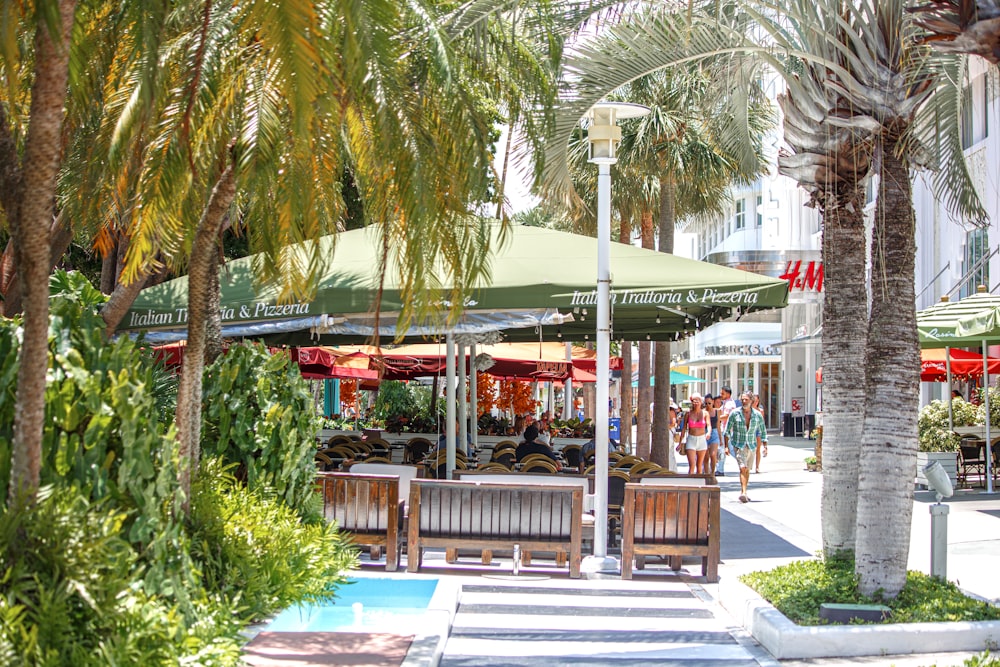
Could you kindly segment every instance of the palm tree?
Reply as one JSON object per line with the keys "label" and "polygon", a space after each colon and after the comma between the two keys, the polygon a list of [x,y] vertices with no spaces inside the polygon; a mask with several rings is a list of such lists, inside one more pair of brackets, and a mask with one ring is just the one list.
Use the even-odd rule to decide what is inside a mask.
{"label": "palm tree", "polygon": [[[7,74],[10,89],[18,99],[9,99],[10,106],[0,105],[0,194],[0,199],[17,255],[17,271],[24,310],[16,395],[14,436],[9,497],[11,505],[33,502],[39,482],[45,404],[44,399],[48,354],[48,279],[51,242],[50,227],[55,216],[54,203],[62,144],[63,112],[67,91],[71,44],[70,39],[76,8],[76,0],[60,0],[29,8],[24,5],[8,6],[8,21],[22,23],[25,31],[33,35],[32,49],[24,62],[18,62],[20,52],[15,41],[19,35],[14,31],[4,31],[5,42],[0,50],[0,63]],[[33,77],[29,95],[20,96],[19,87]],[[18,81],[15,72],[24,72],[25,78]],[[18,144],[23,140],[23,153]]]}
{"label": "palm tree", "polygon": [[340,177],[349,168],[363,200],[367,217],[379,223],[385,252],[399,256],[409,307],[404,317],[424,317],[445,300],[461,305],[463,299],[436,293],[440,279],[430,267],[440,257],[461,291],[481,278],[485,265],[485,237],[480,224],[467,219],[471,204],[489,198],[493,115],[483,101],[485,61],[452,33],[433,2],[423,8],[379,0],[356,3],[302,2],[295,11],[266,2],[176,2],[149,13],[128,2],[117,11],[95,12],[92,28],[79,34],[98,54],[71,100],[97,102],[73,116],[80,119],[60,181],[62,210],[97,239],[123,236],[127,249],[117,291],[105,312],[111,324],[121,303],[127,306],[143,278],[164,264],[190,273],[188,358],[179,387],[177,422],[181,454],[196,470],[200,424],[201,366],[210,281],[220,227],[229,219],[247,226],[254,249],[269,251],[260,268],[261,280],[279,283],[287,300],[308,296],[319,261],[293,265],[281,247],[336,230],[345,210]]}
{"label": "palm tree", "polygon": [[928,0],[907,10],[918,15],[917,25],[927,32],[920,39],[943,52],[959,53],[979,55],[994,64],[1000,63],[1000,4],[995,0]]}
{"label": "palm tree", "polygon": [[[872,320],[867,346],[882,362],[869,376],[868,388],[885,379],[890,365],[896,375],[889,386],[898,387],[907,404],[898,414],[909,415],[915,411],[915,388],[896,381],[917,356],[915,337],[898,336],[899,344],[888,342],[893,320],[908,328],[912,320],[913,239],[912,208],[899,205],[899,193],[908,194],[908,162],[922,137],[921,149],[930,147],[928,127],[944,135],[953,130],[931,113],[921,118],[916,114],[934,82],[943,100],[954,89],[944,77],[931,78],[924,52],[912,49],[902,2],[829,2],[755,3],[705,3],[711,11],[702,14],[692,7],[682,15],[653,11],[647,18],[616,26],[607,36],[580,49],[567,65],[577,81],[578,96],[567,103],[566,115],[557,119],[553,150],[546,163],[550,182],[557,188],[567,181],[559,173],[559,152],[570,117],[618,86],[652,70],[726,52],[751,52],[769,62],[784,76],[790,91],[784,107],[792,119],[790,144],[802,152],[785,160],[782,169],[814,189],[814,199],[854,229],[853,219],[843,218],[859,201],[858,183],[869,167],[865,156],[872,150],[883,170],[879,191],[895,206],[891,215],[881,206],[876,241],[898,244],[877,262],[902,276],[873,288]],[[889,596],[897,593],[905,574],[906,551],[899,546],[908,543],[912,486],[904,471],[913,465],[916,442],[915,428],[903,425],[895,435],[875,423],[865,430],[864,460],[849,454],[843,457],[845,479],[856,475],[858,492],[856,566],[864,593],[881,586]],[[952,188],[950,204],[964,204],[975,218],[978,208],[951,141],[937,143],[938,154]],[[843,224],[824,227],[825,240],[839,248]],[[836,292],[843,283],[827,283],[826,304],[834,304],[849,295]],[[835,341],[855,334],[856,322],[834,316],[848,329],[833,333]],[[840,546],[850,549],[855,531],[846,530]],[[873,477],[887,469],[904,469],[902,475],[883,475],[880,483]],[[854,255],[843,269],[860,266]],[[893,530],[886,530],[885,516],[893,517]],[[847,274],[842,279],[857,282],[860,276]],[[817,66],[803,76],[803,64]],[[756,30],[765,37],[748,31],[751,18]],[[854,516],[840,511],[840,518],[850,521]],[[889,292],[903,297],[888,301]],[[824,507],[824,524],[830,519]],[[890,460],[897,468],[884,467]]]}
{"label": "palm tree", "polygon": [[[623,161],[657,176],[658,220],[656,229],[660,252],[673,253],[675,228],[680,221],[703,215],[721,214],[728,197],[728,188],[734,182],[749,183],[767,170],[761,142],[773,116],[754,75],[741,69],[747,64],[726,57],[699,67],[682,68],[668,73],[660,72],[630,83],[621,93],[625,98],[650,107],[652,112],[641,119],[624,138],[620,153]],[[650,460],[664,466],[669,462],[669,416],[665,406],[670,404],[670,375],[671,343],[658,341],[654,347],[652,403],[660,408],[654,412],[651,429]],[[732,85],[740,79],[747,85]]]}

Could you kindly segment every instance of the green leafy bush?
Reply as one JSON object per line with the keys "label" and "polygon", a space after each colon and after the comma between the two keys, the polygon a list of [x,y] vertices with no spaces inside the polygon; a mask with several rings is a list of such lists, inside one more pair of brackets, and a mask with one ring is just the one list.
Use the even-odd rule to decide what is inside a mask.
{"label": "green leafy bush", "polygon": [[322,426],[307,382],[301,378],[296,364],[285,354],[272,354],[261,343],[234,345],[206,370],[203,391],[203,418],[201,448],[206,457],[220,456],[226,463],[238,464],[234,475],[252,489],[267,489],[282,498],[286,504],[300,512],[309,512],[315,505],[314,491],[316,436]]}
{"label": "green leafy bush", "polygon": [[150,594],[136,577],[139,555],[123,537],[124,512],[114,508],[109,499],[92,502],[73,488],[42,487],[37,504],[27,510],[0,510],[0,591],[0,661],[4,664],[94,666],[117,665],[237,664],[240,649],[239,626],[227,605],[203,597],[194,611],[198,622],[191,623],[174,609],[167,597]]}
{"label": "green leafy bush", "polygon": [[[918,428],[919,450],[926,452],[958,452],[960,438],[948,428],[948,403],[936,399],[921,409],[918,418]],[[980,422],[977,417],[977,406],[962,400],[953,400],[952,405],[953,426],[959,426],[972,425]]]}
{"label": "green leafy bush", "polygon": [[334,595],[334,586],[344,581],[341,573],[356,565],[356,553],[347,540],[325,521],[309,524],[264,489],[249,490],[227,473],[220,460],[205,460],[198,480],[195,485],[189,525],[192,538],[192,556],[199,561],[206,586],[240,602],[240,616],[247,621],[257,620],[297,602],[327,600]]}
{"label": "green leafy bush", "polygon": [[848,559],[798,561],[766,571],[753,572],[741,577],[741,581],[752,588],[792,621],[801,625],[820,625],[819,608],[822,603],[885,604],[892,609],[890,623],[995,620],[1000,620],[1000,609],[966,596],[954,584],[914,571],[908,572],[907,581],[903,589],[895,599],[887,600],[862,596],[857,591],[858,580],[854,572],[854,562]]}

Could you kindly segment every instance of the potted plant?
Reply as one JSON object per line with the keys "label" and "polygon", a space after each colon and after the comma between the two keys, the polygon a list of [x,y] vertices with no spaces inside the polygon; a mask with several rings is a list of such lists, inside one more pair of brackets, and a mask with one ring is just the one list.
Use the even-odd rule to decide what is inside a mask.
{"label": "potted plant", "polygon": [[[958,435],[949,429],[948,420],[948,403],[936,399],[921,409],[918,419],[918,432],[919,448],[917,456],[917,484],[927,488],[927,482],[923,475],[923,468],[936,460],[945,469],[954,486],[957,481],[957,461],[960,439]],[[979,420],[977,406],[960,399],[952,400],[952,426],[975,425]]]}
{"label": "potted plant", "polygon": [[812,438],[815,440],[814,455],[817,460],[818,465],[822,467],[822,446],[823,426],[818,424],[813,430],[811,434]]}
{"label": "potted plant", "polygon": [[817,471],[821,468],[818,460],[815,456],[811,456],[804,459],[808,471]]}

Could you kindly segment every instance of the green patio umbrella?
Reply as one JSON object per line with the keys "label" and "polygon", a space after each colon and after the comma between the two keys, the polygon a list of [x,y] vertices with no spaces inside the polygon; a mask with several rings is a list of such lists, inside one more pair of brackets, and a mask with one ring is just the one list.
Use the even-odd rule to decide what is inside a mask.
{"label": "green patio umbrella", "polygon": [[[989,293],[984,290],[958,301],[944,301],[917,312],[917,324],[920,348],[969,347],[979,347],[983,338],[978,334],[970,335],[968,326],[959,332],[959,322],[968,318],[987,317],[996,309],[1000,307],[1000,297]],[[999,335],[996,342],[1000,342]]]}
{"label": "green patio umbrella", "polygon": [[[918,312],[917,317],[918,333],[921,347],[980,347],[984,362],[984,387],[988,387],[988,345],[1000,343],[1000,297],[989,293],[981,286],[976,294],[956,302],[945,301]],[[991,426],[992,419],[986,418],[986,493],[993,493],[992,473]],[[986,415],[991,415],[989,391],[983,391]],[[951,407],[949,401],[949,424],[951,424]]]}
{"label": "green patio umbrella", "polygon": [[[492,225],[491,277],[469,294],[463,319],[453,326],[440,321],[419,322],[404,333],[411,338],[448,333],[503,331],[507,341],[595,340],[597,256],[597,242],[594,238],[542,228],[517,225],[501,244],[498,225]],[[377,269],[380,252],[377,234],[365,228],[320,239],[322,255],[328,258],[313,299],[295,303],[278,303],[276,289],[255,281],[254,256],[229,262],[220,272],[223,336],[263,338],[274,344],[332,344],[364,341],[373,335],[373,309],[379,281]],[[732,315],[784,306],[787,301],[787,283],[783,280],[614,242],[611,251],[612,283],[612,336],[633,340],[675,340]],[[148,331],[153,342],[172,341],[185,335],[188,278],[184,277],[143,290],[123,319],[119,332]],[[402,306],[396,280],[397,268],[391,265],[386,273],[380,315],[381,337],[395,337],[395,316]]]}

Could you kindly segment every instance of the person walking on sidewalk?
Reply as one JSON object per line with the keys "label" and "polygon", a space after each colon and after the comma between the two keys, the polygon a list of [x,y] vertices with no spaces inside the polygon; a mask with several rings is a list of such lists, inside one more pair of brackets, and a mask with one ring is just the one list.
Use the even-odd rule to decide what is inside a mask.
{"label": "person walking on sidewalk", "polygon": [[[767,448],[766,421],[765,423],[765,429],[762,443],[763,447],[758,447],[755,452],[755,461],[754,472],[758,474],[760,473],[760,466],[762,454],[765,458],[767,455]],[[754,411],[761,415],[762,421],[764,418],[764,414],[760,404],[760,394],[754,393],[751,405]]]}
{"label": "person walking on sidewalk", "polygon": [[750,471],[750,465],[757,449],[762,446],[762,439],[766,438],[765,426],[761,415],[752,408],[752,395],[749,391],[740,395],[741,409],[732,412],[729,416],[725,431],[730,444],[735,450],[735,457],[738,464],[741,489],[740,502],[745,503],[750,502],[747,494]]}
{"label": "person walking on sidewalk", "polygon": [[730,448],[725,435],[726,431],[728,416],[737,409],[736,404],[732,397],[731,387],[723,386],[720,391],[721,403],[717,408],[718,420],[718,428],[720,436],[720,443],[717,458],[717,464],[715,470],[716,476],[724,476],[725,460],[728,448],[730,455],[736,454]]}

